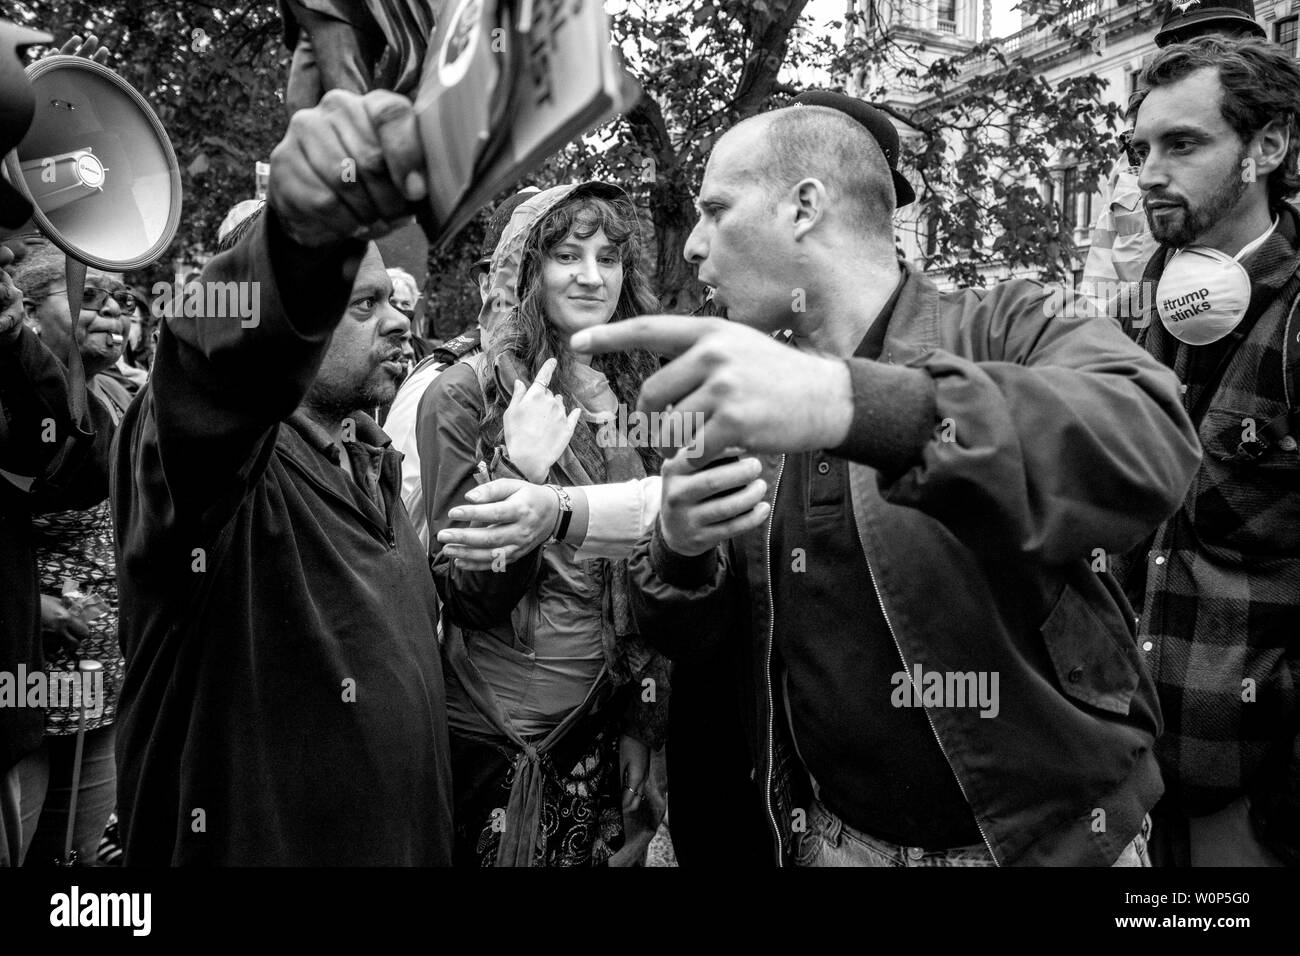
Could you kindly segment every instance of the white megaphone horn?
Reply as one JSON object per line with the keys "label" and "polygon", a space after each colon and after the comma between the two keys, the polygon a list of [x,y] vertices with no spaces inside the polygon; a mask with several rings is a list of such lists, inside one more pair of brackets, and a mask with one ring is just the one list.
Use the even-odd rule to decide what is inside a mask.
{"label": "white megaphone horn", "polygon": [[[174,239],[181,211],[181,186],[178,162],[163,125],[141,94],[110,68],[83,56],[53,55],[28,65],[3,94],[0,113],[24,119],[29,103],[35,102],[29,129],[16,146],[5,155],[0,174],[0,199],[6,200],[0,221],[7,226],[30,205],[33,225],[66,254],[66,282],[70,316],[79,315],[87,266],[115,273],[141,268],[161,256]],[[86,407],[85,378],[78,348],[68,350],[68,385],[72,422],[82,422]],[[5,23],[0,38],[6,48],[41,43],[43,36]],[[4,70],[17,71],[6,54]]]}

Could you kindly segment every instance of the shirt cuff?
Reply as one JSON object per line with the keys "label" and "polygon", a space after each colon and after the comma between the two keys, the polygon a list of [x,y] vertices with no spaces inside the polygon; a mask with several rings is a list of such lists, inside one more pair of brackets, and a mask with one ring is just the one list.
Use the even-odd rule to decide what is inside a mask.
{"label": "shirt cuff", "polygon": [[[620,559],[628,557],[638,540],[653,527],[659,511],[661,483],[657,475],[646,478],[584,487],[588,509],[588,519],[585,536],[581,543],[578,557],[586,559],[599,557],[603,558]],[[568,540],[573,543],[578,543],[571,532]]]}
{"label": "shirt cuff", "polygon": [[846,441],[828,452],[839,457],[872,467],[885,474],[897,474],[916,464],[936,425],[936,388],[930,375],[921,369],[856,358],[847,360],[853,399],[853,416]]}
{"label": "shirt cuff", "polygon": [[650,542],[649,553],[651,564],[659,578],[667,585],[684,589],[696,589],[711,582],[716,572],[717,564],[717,547],[711,548],[702,554],[692,556],[682,555],[672,550],[663,540],[660,526],[656,523]]}

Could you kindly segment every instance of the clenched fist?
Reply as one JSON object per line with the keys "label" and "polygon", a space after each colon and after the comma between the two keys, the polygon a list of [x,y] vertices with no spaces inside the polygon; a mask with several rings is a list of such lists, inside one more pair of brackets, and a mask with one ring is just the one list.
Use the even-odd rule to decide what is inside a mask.
{"label": "clenched fist", "polygon": [[350,237],[374,238],[383,235],[413,215],[416,204],[427,195],[423,152],[411,101],[397,94],[381,90],[362,95],[331,89],[316,107],[295,112],[285,137],[271,154],[268,200],[288,235],[304,247],[323,247]]}

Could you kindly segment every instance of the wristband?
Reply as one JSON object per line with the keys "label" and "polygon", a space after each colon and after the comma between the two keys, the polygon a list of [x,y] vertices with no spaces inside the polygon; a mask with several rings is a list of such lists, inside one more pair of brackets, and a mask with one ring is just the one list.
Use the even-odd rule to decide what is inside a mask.
{"label": "wristband", "polygon": [[556,492],[559,509],[556,526],[548,543],[562,541],[567,533],[572,516],[572,501],[567,491],[557,484],[549,484],[545,486]]}

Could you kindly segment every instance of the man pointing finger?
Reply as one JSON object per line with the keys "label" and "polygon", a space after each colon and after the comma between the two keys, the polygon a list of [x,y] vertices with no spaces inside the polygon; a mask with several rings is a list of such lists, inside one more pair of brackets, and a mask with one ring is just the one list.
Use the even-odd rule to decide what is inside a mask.
{"label": "man pointing finger", "polygon": [[[708,161],[686,254],[733,322],[653,316],[583,333],[572,344],[582,350],[644,347],[677,357],[642,387],[643,406],[703,416],[704,461],[733,445],[769,454],[691,475],[666,463],[659,520],[629,561],[640,631],[662,635],[661,650],[680,661],[729,656],[748,691],[749,760],[774,863],[808,865],[1142,864],[1144,818],[1162,790],[1152,745],[1160,724],[1155,694],[1133,648],[1131,609],[1093,558],[1136,543],[1177,506],[1200,454],[1171,376],[1110,323],[1060,318],[1049,290],[1025,279],[946,295],[894,257],[891,221],[898,188],[862,104],[842,97],[845,109],[801,105],[748,119],[721,138]],[[921,686],[995,688],[996,701],[921,690]],[[790,329],[792,348],[769,338]],[[734,492],[719,499],[724,469]]]}

